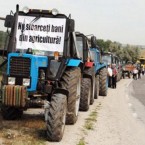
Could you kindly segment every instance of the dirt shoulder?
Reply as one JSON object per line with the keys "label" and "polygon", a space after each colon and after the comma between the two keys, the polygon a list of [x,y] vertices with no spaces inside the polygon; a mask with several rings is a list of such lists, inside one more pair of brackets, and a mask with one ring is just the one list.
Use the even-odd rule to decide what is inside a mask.
{"label": "dirt shoulder", "polygon": [[97,123],[95,124],[95,128],[94,130],[89,132],[89,133],[85,138],[86,143],[90,145],[97,145],[95,144],[104,145],[145,145],[145,141],[144,137],[145,131],[145,126],[137,119],[135,115],[130,108],[130,104],[129,101],[130,97],[128,91],[130,90],[128,87],[129,83],[131,83],[132,79],[125,79],[120,81],[117,85],[117,89],[116,90],[112,89],[109,89],[108,95],[102,102],[102,107],[100,111],[99,109],[99,114],[97,119]]}
{"label": "dirt shoulder", "polygon": [[133,116],[128,106],[128,100],[127,85],[130,83],[131,79],[124,79],[117,83],[117,89],[111,89],[109,88],[108,92],[108,96],[104,97],[99,96],[99,99],[95,100],[94,104],[90,106],[89,112],[79,112],[79,117],[77,123],[74,125],[66,125],[64,135],[62,141],[58,143],[56,142],[50,142],[46,141],[45,130],[45,125],[43,115],[43,110],[29,110],[25,112],[22,119],[18,121],[3,121],[0,116],[0,145],[41,145],[45,145],[43,144],[50,145],[97,145],[95,144],[104,145],[145,145],[144,135],[145,131],[144,126],[135,118]]}

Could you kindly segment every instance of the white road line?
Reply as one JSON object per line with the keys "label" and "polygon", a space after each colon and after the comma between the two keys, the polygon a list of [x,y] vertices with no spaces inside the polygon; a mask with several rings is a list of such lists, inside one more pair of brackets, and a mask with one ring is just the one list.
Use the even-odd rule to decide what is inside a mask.
{"label": "white road line", "polygon": [[134,118],[138,118],[138,116],[136,112],[135,112],[132,114]]}
{"label": "white road line", "polygon": [[130,103],[128,103],[128,106],[131,108],[133,105]]}
{"label": "white road line", "polygon": [[127,93],[126,95],[126,99],[129,100],[129,97]]}
{"label": "white road line", "polygon": [[125,86],[128,87],[129,87],[129,86],[133,80],[132,80]]}

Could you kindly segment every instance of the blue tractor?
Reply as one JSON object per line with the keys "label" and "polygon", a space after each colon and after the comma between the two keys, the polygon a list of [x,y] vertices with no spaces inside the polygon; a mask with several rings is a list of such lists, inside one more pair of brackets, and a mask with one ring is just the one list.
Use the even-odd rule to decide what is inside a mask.
{"label": "blue tractor", "polygon": [[99,94],[103,96],[106,96],[108,87],[107,84],[108,80],[107,79],[107,65],[101,62],[101,52],[96,44],[96,37],[92,36],[91,39],[90,39],[82,33],[76,33],[77,39],[78,48],[81,54],[82,51],[83,57],[82,73],[83,78],[82,79],[81,93],[80,104],[80,110],[82,111],[86,111],[89,109],[89,105],[93,103],[95,101],[93,100],[98,98]]}
{"label": "blue tractor", "polygon": [[90,52],[89,48],[88,39],[83,33],[77,32],[76,33],[76,37],[78,49],[81,55],[82,60],[81,67],[82,76],[81,87],[81,94],[79,107],[80,111],[87,111],[89,110],[89,106],[93,104],[94,103],[94,99],[96,94],[95,93],[95,72],[94,63],[90,58]]}
{"label": "blue tractor", "polygon": [[7,15],[5,21],[5,25],[8,29],[9,35],[7,42],[7,60],[3,63],[7,63],[7,69],[3,76],[1,83],[1,93],[2,99],[1,112],[4,119],[10,120],[14,120],[20,118],[25,110],[34,106],[40,107],[44,106],[45,110],[46,131],[48,140],[53,141],[59,141],[62,139],[65,126],[65,124],[74,124],[77,120],[78,116],[80,96],[81,84],[81,70],[80,66],[82,61],[80,57],[76,42],[76,36],[74,30],[74,20],[67,16],[63,14],[59,14],[56,9],[50,10],[29,9],[25,7],[22,11],[19,10],[19,6],[17,4],[15,14]]}
{"label": "blue tractor", "polygon": [[90,39],[90,50],[91,58],[94,63],[95,68],[96,84],[96,91],[97,95],[96,95],[98,98],[98,95],[105,96],[107,96],[108,85],[107,66],[102,60],[102,50],[98,47],[96,37],[94,36],[93,35]]}

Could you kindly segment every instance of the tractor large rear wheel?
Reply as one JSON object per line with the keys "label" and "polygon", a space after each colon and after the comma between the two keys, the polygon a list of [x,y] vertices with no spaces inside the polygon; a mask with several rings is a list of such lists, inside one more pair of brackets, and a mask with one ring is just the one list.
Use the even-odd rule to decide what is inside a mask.
{"label": "tractor large rear wheel", "polygon": [[18,109],[20,108],[13,107],[2,105],[1,108],[2,117],[6,120],[15,120],[21,118],[23,113],[23,110]]}
{"label": "tractor large rear wheel", "polygon": [[91,84],[91,93],[90,104],[91,106],[94,102],[95,92],[96,87],[95,89],[95,72],[94,67],[90,68],[89,68],[85,70],[85,73],[90,75],[91,77],[92,75]]}
{"label": "tractor large rear wheel", "polygon": [[88,111],[90,103],[91,91],[91,80],[88,78],[83,78],[81,88],[81,92],[80,103],[79,110],[82,111]]}
{"label": "tractor large rear wheel", "polygon": [[100,83],[99,95],[103,96],[107,96],[108,83],[107,76],[107,70],[108,69],[104,68],[100,70],[99,75],[99,85]]}
{"label": "tractor large rear wheel", "polygon": [[96,75],[95,84],[96,82],[95,88],[96,86],[95,91],[95,97],[93,98],[97,99],[99,95],[99,75]]}
{"label": "tractor large rear wheel", "polygon": [[73,124],[77,121],[79,108],[80,99],[81,85],[81,72],[80,68],[76,68],[68,70],[64,73],[64,74],[62,78],[61,84],[62,82],[62,87],[69,91],[68,102],[67,109],[66,124]]}
{"label": "tractor large rear wheel", "polygon": [[49,141],[60,141],[62,139],[64,131],[66,118],[67,106],[67,97],[65,95],[61,94],[54,94],[52,97],[50,107],[48,113],[47,115],[46,113],[47,118],[46,122],[47,130],[47,137]]}

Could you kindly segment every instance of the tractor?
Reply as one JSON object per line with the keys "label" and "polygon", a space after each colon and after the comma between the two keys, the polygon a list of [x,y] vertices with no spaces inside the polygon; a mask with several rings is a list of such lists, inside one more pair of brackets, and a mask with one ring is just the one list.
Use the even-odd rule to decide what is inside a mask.
{"label": "tractor", "polygon": [[65,124],[74,124],[77,120],[78,116],[79,108],[81,85],[81,68],[80,66],[82,62],[79,52],[77,48],[75,30],[75,21],[71,17],[64,14],[60,14],[57,9],[47,10],[34,9],[30,9],[26,7],[22,10],[19,10],[19,4],[16,7],[16,12],[6,16],[4,26],[8,29],[8,33],[7,46],[4,51],[7,59],[3,62],[6,64],[6,70],[3,74],[1,84],[1,95],[2,99],[1,112],[4,119],[9,120],[14,120],[20,118],[25,110],[35,107],[44,107],[44,114],[46,125],[46,129],[47,139],[50,141],[60,141],[63,136]]}
{"label": "tractor", "polygon": [[91,38],[89,38],[85,35],[84,34],[79,32],[80,33],[76,33],[77,39],[78,48],[83,55],[83,61],[82,70],[82,82],[81,91],[80,106],[80,110],[82,111],[86,111],[89,109],[89,105],[93,103],[95,101],[93,100],[98,98],[99,94],[103,96],[106,96],[107,94],[107,65],[101,62],[101,52],[96,44],[96,38],[95,36],[91,36]]}
{"label": "tractor", "polygon": [[92,105],[94,103],[94,99],[96,95],[95,92],[96,88],[95,87],[95,73],[94,62],[89,58],[91,58],[90,53],[88,39],[83,33],[77,32],[76,33],[76,38],[79,52],[80,52],[82,60],[81,69],[82,75],[81,92],[80,103],[79,107],[80,111],[88,111],[89,109],[89,105]]}
{"label": "tractor", "polygon": [[96,97],[97,99],[98,95],[103,96],[107,96],[108,85],[107,64],[102,61],[102,57],[103,51],[97,44],[97,40],[95,36],[94,36],[90,38],[90,50],[91,58],[94,63],[95,72],[96,86]]}

